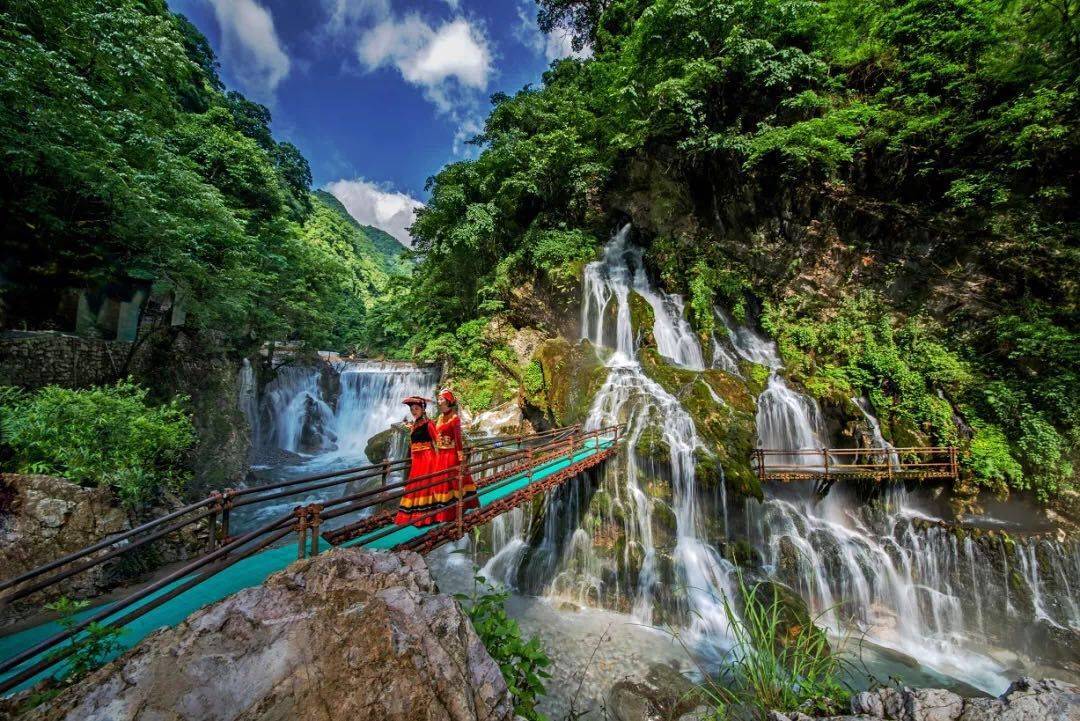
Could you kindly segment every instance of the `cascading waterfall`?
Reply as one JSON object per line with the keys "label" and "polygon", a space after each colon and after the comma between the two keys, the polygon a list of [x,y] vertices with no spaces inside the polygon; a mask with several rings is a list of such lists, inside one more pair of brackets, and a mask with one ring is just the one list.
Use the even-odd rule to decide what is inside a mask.
{"label": "cascading waterfall", "polygon": [[320,369],[312,366],[296,366],[286,365],[278,368],[275,378],[265,388],[261,406],[261,414],[259,446],[279,449],[294,453],[305,451],[309,453],[332,449],[337,441],[332,431],[334,423],[334,411],[325,398]]}
{"label": "cascading waterfall", "polygon": [[875,448],[885,451],[884,455],[890,467],[895,470],[900,468],[900,460],[894,446],[885,439],[882,433],[879,421],[871,411],[869,403],[865,398],[857,397],[851,399],[862,413],[871,432],[871,438]]}
{"label": "cascading waterfall", "polygon": [[[843,489],[834,488],[824,500],[814,498],[806,488],[802,496],[770,497],[761,505],[747,504],[747,529],[766,553],[766,566],[783,581],[795,587],[828,626],[840,633],[852,623],[872,641],[907,653],[928,665],[986,688],[995,688],[1003,682],[1000,665],[963,649],[956,631],[965,627],[964,609],[954,587],[960,555],[954,537],[951,544],[929,546],[923,534],[915,529],[911,520],[922,515],[908,507],[906,493],[890,488],[888,516],[877,527],[860,514],[860,504],[849,498]],[[748,327],[737,327],[722,313],[718,313],[728,330],[733,348],[743,358],[770,368],[768,385],[758,398],[756,421],[759,446],[764,448],[799,449],[827,447],[821,411],[813,400],[790,389],[781,374],[782,366],[774,345]],[[875,445],[885,451],[891,463],[898,463],[897,455],[881,434],[880,425],[863,399],[854,399],[869,425]],[[783,464],[817,465],[821,457],[793,454],[782,459]],[[969,580],[976,571],[972,563],[960,582]]]}
{"label": "cascading waterfall", "polygon": [[[357,458],[362,457],[366,443],[374,435],[405,416],[401,400],[410,395],[431,395],[440,375],[437,369],[400,364],[365,361],[336,363],[332,368],[312,366],[281,366],[276,377],[265,389],[258,418],[263,445],[288,451],[320,455],[327,464],[340,457]],[[337,385],[336,394],[326,389]]]}
{"label": "cascading waterfall", "polygon": [[[628,425],[625,467],[612,469],[618,480],[606,484],[628,516],[622,527],[627,535],[624,554],[639,553],[641,557],[631,611],[643,624],[652,622],[659,576],[657,550],[653,535],[654,500],[643,490],[636,450],[644,434],[659,435],[667,450],[675,522],[674,570],[678,586],[685,589],[685,603],[692,640],[721,643],[729,637],[721,601],[727,590],[730,567],[704,539],[704,529],[697,502],[694,453],[700,445],[693,420],[672,395],[645,375],[637,359],[629,304],[631,293],[637,293],[652,306],[654,317],[653,335],[658,352],[677,366],[697,370],[704,368],[700,345],[684,317],[681,297],[657,292],[650,286],[642,261],[642,250],[628,245],[630,225],[623,227],[606,246],[602,259],[586,266],[582,323],[583,337],[598,346],[608,345],[614,337],[614,352],[607,363],[609,374],[593,403],[586,422],[587,429],[624,421]],[[615,302],[614,328],[610,327],[608,305]],[[569,553],[582,554],[582,544],[571,543]],[[630,557],[622,559],[630,567]]]}

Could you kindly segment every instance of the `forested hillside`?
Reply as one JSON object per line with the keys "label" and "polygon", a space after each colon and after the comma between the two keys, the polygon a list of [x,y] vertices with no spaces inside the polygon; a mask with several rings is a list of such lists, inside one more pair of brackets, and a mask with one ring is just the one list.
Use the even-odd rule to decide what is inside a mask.
{"label": "forested hillside", "polygon": [[373,226],[360,224],[356,219],[351,216],[343,204],[332,194],[323,190],[317,190],[313,193],[317,198],[342,216],[344,220],[358,230],[365,239],[364,245],[366,254],[371,256],[382,270],[388,274],[393,274],[409,268],[402,262],[402,255],[407,250],[399,241],[388,233]]}
{"label": "forested hillside", "polygon": [[309,164],[296,147],[271,136],[269,110],[222,86],[216,58],[205,37],[183,17],[170,12],[163,0],[41,2],[14,0],[0,8],[0,211],[5,252],[0,262],[0,326],[36,329],[70,326],[71,291],[100,289],[133,278],[152,281],[156,295],[176,298],[187,311],[188,323],[232,337],[260,340],[291,338],[324,347],[347,347],[370,301],[381,288],[398,252],[377,235],[373,238],[324,195],[312,196]]}
{"label": "forested hillside", "polygon": [[450,164],[432,181],[430,202],[411,229],[421,261],[416,282],[377,310],[377,346],[406,356],[453,358],[458,381],[479,405],[513,396],[529,383],[528,368],[516,368],[506,328],[534,327],[551,336],[570,320],[581,267],[618,225],[630,219],[658,281],[687,298],[692,321],[704,339],[715,330],[714,304],[776,336],[790,376],[821,400],[867,395],[889,428],[905,428],[922,441],[962,444],[964,465],[975,484],[994,489],[1033,489],[1046,498],[1073,484],[1080,431],[1077,210],[1080,39],[1080,6],[1071,0],[868,0],[541,0],[541,27],[569,31],[592,59],[557,61],[538,86],[496,98],[479,140],[484,148],[476,159]]}

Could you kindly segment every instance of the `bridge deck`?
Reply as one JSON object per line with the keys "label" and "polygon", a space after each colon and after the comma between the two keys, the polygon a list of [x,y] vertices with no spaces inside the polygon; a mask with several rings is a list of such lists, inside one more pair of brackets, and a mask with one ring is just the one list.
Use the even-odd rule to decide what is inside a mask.
{"label": "bridge deck", "polygon": [[[183,592],[126,625],[119,639],[123,652],[156,630],[178,624],[199,608],[228,596],[239,590],[260,584],[271,574],[284,568],[297,559],[297,546],[295,542],[283,546],[270,547],[247,557],[189,590]],[[587,440],[577,452],[545,461],[534,467],[513,474],[503,482],[478,489],[480,510],[468,513],[478,515],[501,500],[507,499],[531,485],[539,484],[596,457],[605,457],[615,444],[614,440],[597,437]],[[389,534],[373,532],[341,544],[345,546],[358,545],[374,549],[396,549],[450,524],[438,524],[421,528],[409,526],[401,527]],[[9,659],[62,630],[57,622],[48,622],[0,638],[0,660]],[[170,593],[185,581],[187,577],[165,586],[141,601],[121,610],[127,613]],[[9,693],[28,687],[55,671],[42,672],[11,689]],[[0,676],[1,682],[33,664],[39,656]],[[84,619],[101,610],[103,605],[81,611],[78,617]],[[110,617],[103,622],[107,624],[116,619]],[[324,544],[322,550],[332,546]]]}

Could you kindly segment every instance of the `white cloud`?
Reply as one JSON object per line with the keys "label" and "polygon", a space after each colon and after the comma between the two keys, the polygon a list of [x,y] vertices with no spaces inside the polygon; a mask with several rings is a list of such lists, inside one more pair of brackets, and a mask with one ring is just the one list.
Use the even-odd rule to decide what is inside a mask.
{"label": "white cloud", "polygon": [[415,209],[424,207],[423,203],[406,194],[386,189],[375,183],[361,178],[350,180],[342,179],[326,184],[325,189],[336,197],[356,220],[362,224],[374,226],[389,233],[403,243],[411,247],[412,241],[407,229],[413,222]]}
{"label": "white cloud", "polygon": [[339,35],[349,30],[359,23],[369,19],[380,20],[390,15],[390,0],[323,0],[323,5],[328,15],[325,28],[331,35]]}
{"label": "white cloud", "polygon": [[407,82],[423,89],[425,96],[443,112],[454,116],[456,107],[466,103],[469,92],[485,90],[492,70],[492,53],[484,31],[460,16],[434,27],[416,13],[400,19],[389,17],[363,32],[357,43],[357,55],[368,71],[394,66]]}
{"label": "white cloud", "polygon": [[281,43],[276,31],[273,18],[269,11],[255,0],[208,0],[212,6],[222,33],[222,55],[230,73],[254,98],[263,102],[272,102],[277,86],[290,72],[291,62]]}
{"label": "white cloud", "polygon": [[572,35],[564,29],[556,29],[549,33],[545,34],[541,32],[536,22],[537,6],[532,0],[524,0],[517,5],[518,24],[514,29],[514,35],[521,43],[538,54],[542,54],[550,62],[561,58],[574,57],[584,59],[592,56],[592,49],[587,46],[580,51],[575,51],[572,46]]}

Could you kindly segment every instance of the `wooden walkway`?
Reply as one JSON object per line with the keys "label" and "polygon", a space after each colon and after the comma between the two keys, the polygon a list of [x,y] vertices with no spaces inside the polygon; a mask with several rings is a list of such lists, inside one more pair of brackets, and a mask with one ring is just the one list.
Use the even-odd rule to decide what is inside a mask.
{"label": "wooden walkway", "polygon": [[[171,535],[203,528],[209,543],[205,553],[176,570],[109,603],[86,609],[76,616],[76,625],[69,629],[51,621],[0,638],[0,695],[21,690],[45,677],[71,653],[70,639],[80,637],[92,623],[123,628],[119,642],[125,651],[157,628],[176,625],[197,609],[255,584],[292,562],[337,545],[356,545],[374,549],[410,549],[424,553],[463,536],[469,531],[600,464],[616,451],[622,435],[619,425],[587,432],[575,426],[534,435],[483,439],[467,447],[465,462],[459,467],[410,481],[438,484],[471,475],[476,482],[480,508],[469,510],[459,504],[455,520],[422,527],[393,525],[393,514],[405,490],[405,481],[390,482],[407,471],[408,461],[394,461],[221,493],[15,577],[0,581],[0,608],[20,598],[58,595],[61,581]],[[297,507],[253,531],[230,536],[230,515],[236,508],[338,488],[342,496]],[[322,531],[322,524],[351,516],[357,520],[329,531]],[[359,481],[365,490],[351,492]]]}
{"label": "wooden walkway", "polygon": [[897,480],[958,479],[959,471],[956,447],[913,447],[882,449],[754,449],[753,460],[760,481],[788,482],[814,480],[825,490],[838,480],[868,480],[878,482],[889,482]]}

